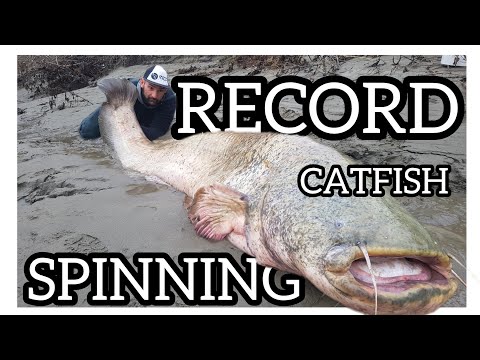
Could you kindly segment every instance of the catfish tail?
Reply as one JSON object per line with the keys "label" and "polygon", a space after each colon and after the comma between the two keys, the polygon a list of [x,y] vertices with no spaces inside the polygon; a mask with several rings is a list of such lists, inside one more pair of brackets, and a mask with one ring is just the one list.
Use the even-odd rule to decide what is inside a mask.
{"label": "catfish tail", "polygon": [[115,109],[123,105],[129,105],[133,106],[137,99],[138,95],[137,88],[129,80],[125,79],[102,79],[98,84],[99,89],[104,93],[107,99],[107,103],[113,106]]}

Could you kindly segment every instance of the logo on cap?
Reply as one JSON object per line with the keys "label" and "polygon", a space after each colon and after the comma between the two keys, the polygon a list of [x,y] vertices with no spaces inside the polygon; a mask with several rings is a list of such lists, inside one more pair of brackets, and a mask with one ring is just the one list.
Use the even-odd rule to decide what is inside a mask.
{"label": "logo on cap", "polygon": [[153,84],[158,86],[169,87],[167,75],[166,71],[161,66],[157,65],[157,66],[148,69],[145,74],[144,77],[145,79]]}

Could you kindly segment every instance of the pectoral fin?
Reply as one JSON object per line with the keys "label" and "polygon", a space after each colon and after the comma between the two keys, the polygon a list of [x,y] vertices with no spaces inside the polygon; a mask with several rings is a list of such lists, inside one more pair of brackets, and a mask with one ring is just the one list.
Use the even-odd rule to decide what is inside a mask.
{"label": "pectoral fin", "polygon": [[[223,240],[228,234],[233,233],[241,235],[245,234],[245,220],[248,204],[248,200],[246,195],[226,186],[219,184],[207,186],[198,189],[188,209],[188,215],[193,224],[198,235],[214,241]],[[185,205],[189,205],[186,200]]]}

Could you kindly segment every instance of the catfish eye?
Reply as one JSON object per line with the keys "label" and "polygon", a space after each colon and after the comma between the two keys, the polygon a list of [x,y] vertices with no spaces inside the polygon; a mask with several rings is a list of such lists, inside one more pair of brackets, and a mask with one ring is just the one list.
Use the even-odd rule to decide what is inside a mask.
{"label": "catfish eye", "polygon": [[343,222],[337,220],[337,221],[334,222],[334,225],[336,229],[339,229],[343,227],[344,226]]}

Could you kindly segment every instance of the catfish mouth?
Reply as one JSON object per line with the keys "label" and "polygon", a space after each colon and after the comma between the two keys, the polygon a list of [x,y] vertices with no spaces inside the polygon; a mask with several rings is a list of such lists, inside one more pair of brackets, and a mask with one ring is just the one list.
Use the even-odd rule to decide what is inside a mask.
{"label": "catfish mouth", "polygon": [[432,286],[437,287],[448,286],[449,281],[448,268],[438,265],[436,258],[422,256],[416,257],[402,257],[370,256],[371,268],[371,273],[368,267],[366,259],[364,258],[353,261],[350,267],[349,272],[358,283],[364,287],[373,289],[374,287],[372,276],[373,273],[378,291],[388,293],[400,293],[419,286],[424,287]]}
{"label": "catfish mouth", "polygon": [[450,258],[442,252],[424,251],[412,252],[399,249],[370,248],[367,255],[371,265],[370,271],[367,259],[357,246],[342,245],[332,248],[326,256],[325,276],[331,287],[325,289],[331,296],[346,306],[364,313],[375,314],[427,314],[437,309],[453,296],[457,288],[456,279],[452,276]]}

